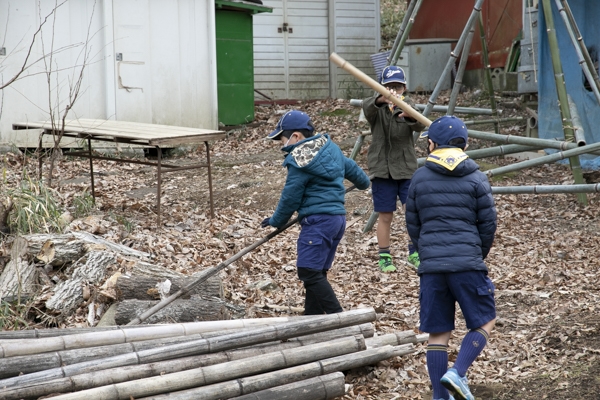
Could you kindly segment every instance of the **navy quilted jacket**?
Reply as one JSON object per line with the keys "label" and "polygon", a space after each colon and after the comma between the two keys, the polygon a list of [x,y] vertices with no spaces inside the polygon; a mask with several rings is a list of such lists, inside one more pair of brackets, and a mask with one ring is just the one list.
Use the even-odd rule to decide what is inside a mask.
{"label": "navy quilted jacket", "polygon": [[490,185],[486,175],[479,171],[479,166],[458,148],[439,148],[430,154],[425,165],[417,170],[412,178],[406,205],[406,220],[408,233],[419,254],[420,259],[419,274],[428,273],[459,272],[474,270],[488,271],[484,261],[489,252],[493,242],[497,225],[496,220],[496,211]]}
{"label": "navy quilted jacket", "polygon": [[275,212],[269,221],[270,225],[279,228],[286,224],[296,210],[300,219],[308,215],[318,214],[341,215],[347,214],[344,206],[345,200],[345,192],[344,179],[349,179],[358,189],[365,190],[371,185],[368,175],[352,159],[345,157],[340,148],[332,141],[328,135],[324,134],[311,137],[289,146],[283,147],[282,150],[287,153],[283,164],[288,170],[286,181],[277,207]]}

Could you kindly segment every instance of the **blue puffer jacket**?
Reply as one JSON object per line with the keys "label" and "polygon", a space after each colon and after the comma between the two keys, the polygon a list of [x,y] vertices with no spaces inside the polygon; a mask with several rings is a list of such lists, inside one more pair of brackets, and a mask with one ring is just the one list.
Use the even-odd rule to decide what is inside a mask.
{"label": "blue puffer jacket", "polygon": [[478,165],[467,156],[460,148],[439,148],[430,154],[425,165],[417,170],[412,178],[406,205],[406,220],[408,233],[419,254],[420,259],[419,274],[430,273],[461,272],[475,270],[488,271],[484,261],[489,252],[493,242],[497,225],[496,220],[496,211],[490,185],[486,175],[479,171]]}
{"label": "blue puffer jacket", "polygon": [[363,190],[368,188],[370,184],[369,176],[352,160],[344,156],[340,148],[332,141],[328,135],[324,134],[311,137],[289,146],[283,147],[282,150],[287,153],[283,165],[287,167],[288,173],[285,185],[275,212],[269,221],[270,226],[281,227],[286,224],[296,210],[300,219],[308,215],[319,214],[339,215],[346,214],[345,205],[345,192],[344,179],[348,179],[359,189]]}

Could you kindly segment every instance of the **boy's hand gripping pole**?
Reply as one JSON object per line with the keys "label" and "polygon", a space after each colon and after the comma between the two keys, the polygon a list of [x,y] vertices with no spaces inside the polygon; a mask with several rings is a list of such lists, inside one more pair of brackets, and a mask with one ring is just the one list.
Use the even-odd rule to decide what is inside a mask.
{"label": "boy's hand gripping pole", "polygon": [[431,125],[432,121],[423,115],[408,104],[400,99],[392,95],[389,90],[342,58],[334,52],[329,57],[332,62],[348,72],[356,78],[369,86],[384,97],[392,102],[403,110],[408,115],[427,127]]}

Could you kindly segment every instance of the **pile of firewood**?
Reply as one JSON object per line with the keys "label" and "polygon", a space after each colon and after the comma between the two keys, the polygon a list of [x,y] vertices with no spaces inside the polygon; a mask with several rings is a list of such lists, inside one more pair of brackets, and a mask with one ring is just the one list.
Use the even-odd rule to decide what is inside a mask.
{"label": "pile of firewood", "polygon": [[413,344],[426,340],[426,335],[416,335],[411,331],[375,336],[372,323],[377,317],[372,307],[330,315],[263,318],[135,326],[31,330],[0,333],[0,391],[2,399],[34,399],[52,397],[58,399],[283,399],[331,399],[345,394],[344,371],[377,363],[389,358],[415,352]]}

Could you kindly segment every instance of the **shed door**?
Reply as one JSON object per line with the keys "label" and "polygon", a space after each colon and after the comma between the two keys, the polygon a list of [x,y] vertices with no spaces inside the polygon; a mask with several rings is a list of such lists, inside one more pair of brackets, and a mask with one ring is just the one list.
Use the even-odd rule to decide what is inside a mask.
{"label": "shed door", "polygon": [[150,54],[148,46],[150,34],[149,29],[149,18],[150,6],[147,0],[122,0],[113,2],[115,63],[116,73],[116,119],[135,122],[152,122],[152,117],[149,68]]}
{"label": "shed door", "polygon": [[[255,89],[273,99],[315,99],[329,97],[329,58],[328,1],[288,0],[262,0],[265,6],[273,7],[273,13],[258,14],[254,16],[254,69]],[[255,100],[267,100],[256,92]]]}

